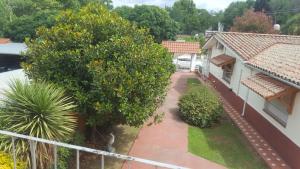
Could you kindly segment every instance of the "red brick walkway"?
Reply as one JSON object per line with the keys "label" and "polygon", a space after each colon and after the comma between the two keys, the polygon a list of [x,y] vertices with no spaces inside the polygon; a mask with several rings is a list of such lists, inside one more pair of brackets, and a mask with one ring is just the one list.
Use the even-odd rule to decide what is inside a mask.
{"label": "red brick walkway", "polygon": [[222,98],[225,110],[229,115],[236,125],[240,128],[242,132],[246,137],[257,152],[260,155],[270,168],[275,169],[290,169],[287,165],[275,151],[265,140],[240,114],[225,100]]}
{"label": "red brick walkway", "polygon": [[[223,103],[224,108],[225,110],[236,125],[240,129],[252,146],[256,151],[262,158],[271,169],[289,169],[289,167],[276,152],[266,141],[241,115],[223,96],[217,91],[215,90],[219,95],[220,98]],[[197,78],[203,82],[201,78]]]}
{"label": "red brick walkway", "polygon": [[[172,82],[164,103],[157,111],[160,112],[164,112],[165,116],[162,123],[156,125],[148,126],[146,125],[141,129],[137,139],[135,141],[129,155],[156,161],[177,165],[194,169],[224,169],[225,167],[194,155],[188,152],[188,125],[183,122],[178,118],[177,111],[178,110],[177,103],[180,96],[184,91],[186,86],[186,82],[187,78],[192,77],[196,77],[196,75],[192,73],[177,72],[171,78]],[[154,167],[147,166],[143,164],[132,162],[126,162],[123,167],[123,169],[128,169],[130,165],[130,169],[153,169]]]}

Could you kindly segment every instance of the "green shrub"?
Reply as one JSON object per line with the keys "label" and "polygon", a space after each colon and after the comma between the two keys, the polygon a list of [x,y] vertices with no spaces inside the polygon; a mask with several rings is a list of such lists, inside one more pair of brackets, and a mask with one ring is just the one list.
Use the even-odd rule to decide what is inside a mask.
{"label": "green shrub", "polygon": [[218,121],[218,120],[220,116],[223,111],[223,108],[217,96],[210,89],[205,86],[195,83],[191,83],[193,84],[189,84],[190,88],[187,93],[183,96],[182,97],[179,102],[179,108],[180,114],[183,120],[192,125],[197,126],[202,128],[209,127],[215,122]]}
{"label": "green shrub", "polygon": [[60,169],[68,169],[69,167],[69,161],[72,155],[72,150],[67,148],[61,147],[59,147],[58,150],[58,161],[57,165],[58,163],[57,167]]}
{"label": "green shrub", "polygon": [[[0,168],[3,169],[13,169],[14,167],[13,158],[9,155],[3,152],[0,152]],[[19,161],[18,163],[17,161],[17,169],[26,169],[26,163],[24,162]]]}

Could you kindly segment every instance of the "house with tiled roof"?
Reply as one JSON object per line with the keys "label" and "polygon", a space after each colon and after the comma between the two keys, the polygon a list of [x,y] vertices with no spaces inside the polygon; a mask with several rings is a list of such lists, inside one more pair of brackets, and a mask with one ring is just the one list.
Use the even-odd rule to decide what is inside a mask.
{"label": "house with tiled roof", "polygon": [[179,70],[183,70],[194,71],[196,67],[197,57],[197,56],[200,52],[200,44],[197,42],[193,42],[175,41],[163,41],[162,44],[162,46],[166,48],[173,56],[173,64],[175,64],[178,71]]}
{"label": "house with tiled roof", "polygon": [[268,142],[286,162],[292,168],[300,168],[300,136],[299,132],[300,126],[300,36],[295,36],[268,34],[242,33],[229,32],[217,32],[207,41],[203,48],[207,50],[207,54],[206,63],[204,67],[204,73],[209,79],[215,87],[240,113]]}

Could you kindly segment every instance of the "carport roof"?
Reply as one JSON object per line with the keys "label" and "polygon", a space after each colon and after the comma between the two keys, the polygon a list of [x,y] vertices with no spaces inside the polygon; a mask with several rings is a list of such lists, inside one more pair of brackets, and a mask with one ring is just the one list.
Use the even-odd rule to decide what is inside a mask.
{"label": "carport roof", "polygon": [[200,44],[197,42],[185,42],[169,41],[163,41],[161,45],[168,49],[169,52],[174,53],[181,53],[196,54],[200,53]]}

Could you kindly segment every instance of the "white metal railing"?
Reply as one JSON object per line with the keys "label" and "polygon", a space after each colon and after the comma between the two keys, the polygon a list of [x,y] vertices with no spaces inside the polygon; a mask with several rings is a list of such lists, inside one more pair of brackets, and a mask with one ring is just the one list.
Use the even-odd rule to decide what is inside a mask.
{"label": "white metal railing", "polygon": [[33,137],[15,133],[7,131],[0,130],[0,134],[5,135],[12,137],[13,148],[12,150],[14,165],[14,169],[16,169],[16,161],[15,142],[16,138],[19,138],[24,139],[29,141],[31,156],[32,165],[32,169],[36,169],[36,152],[35,154],[36,145],[39,141],[39,143],[49,144],[54,146],[54,169],[57,169],[57,147],[63,147],[76,150],[76,169],[80,169],[80,155],[79,157],[80,152],[86,152],[98,155],[101,155],[101,169],[104,169],[104,156],[112,157],[115,158],[127,161],[132,161],[146,164],[152,166],[156,168],[159,167],[171,169],[189,169],[187,168],[178,166],[159,162],[154,161],[140,158],[130,156],[114,153],[89,148],[85,147],[68,144],[49,140]]}

